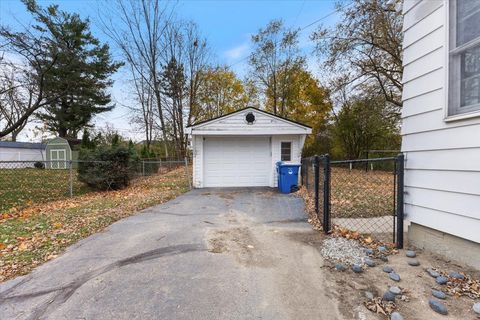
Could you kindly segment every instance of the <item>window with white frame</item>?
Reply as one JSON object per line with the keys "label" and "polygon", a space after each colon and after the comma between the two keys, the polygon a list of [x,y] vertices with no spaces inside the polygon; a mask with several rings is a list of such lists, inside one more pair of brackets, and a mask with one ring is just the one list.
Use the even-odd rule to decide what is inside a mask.
{"label": "window with white frame", "polygon": [[291,161],[291,142],[281,142],[281,161]]}
{"label": "window with white frame", "polygon": [[480,111],[480,0],[449,0],[449,25],[449,81],[448,116],[464,114],[477,111]]}

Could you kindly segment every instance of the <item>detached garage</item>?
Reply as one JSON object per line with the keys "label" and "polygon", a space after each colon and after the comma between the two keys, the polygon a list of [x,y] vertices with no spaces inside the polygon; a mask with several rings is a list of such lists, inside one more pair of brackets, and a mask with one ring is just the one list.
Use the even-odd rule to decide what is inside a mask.
{"label": "detached garage", "polygon": [[193,153],[193,183],[196,188],[213,187],[277,186],[276,171],[275,166],[277,161],[283,161],[289,163],[301,163],[301,153],[306,136],[312,132],[310,127],[255,108],[246,108],[232,113],[187,127],[187,133],[191,135],[191,141]]}

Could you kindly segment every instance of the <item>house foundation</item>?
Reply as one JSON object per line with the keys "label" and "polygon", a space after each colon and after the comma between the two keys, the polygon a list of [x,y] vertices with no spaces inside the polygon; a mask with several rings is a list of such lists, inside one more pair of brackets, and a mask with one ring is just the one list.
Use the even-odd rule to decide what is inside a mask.
{"label": "house foundation", "polygon": [[463,263],[480,270],[480,243],[478,243],[430,228],[415,223],[411,223],[408,229],[408,234],[409,244],[421,249],[424,249],[443,256],[449,259],[456,260]]}

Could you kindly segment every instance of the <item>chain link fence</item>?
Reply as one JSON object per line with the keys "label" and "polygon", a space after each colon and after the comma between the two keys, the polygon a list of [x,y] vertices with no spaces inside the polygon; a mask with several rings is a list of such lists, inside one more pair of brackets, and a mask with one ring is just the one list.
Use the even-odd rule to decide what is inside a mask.
{"label": "chain link fence", "polygon": [[[0,214],[5,211],[18,206],[30,205],[34,203],[44,202],[76,196],[88,193],[94,191],[86,184],[79,179],[79,167],[83,165],[90,165],[99,166],[112,164],[107,161],[0,161]],[[165,174],[173,170],[180,169],[181,174],[184,174],[191,189],[191,181],[188,160],[161,160],[147,159],[132,162],[131,166],[127,169],[133,180],[154,175],[160,175]]]}
{"label": "chain link fence", "polygon": [[316,212],[325,232],[331,232],[332,224],[338,227],[373,236],[377,240],[396,243],[399,248],[403,246],[403,164],[404,160],[403,156],[368,159],[336,161],[330,161],[329,155],[302,158],[302,183],[314,199]]}

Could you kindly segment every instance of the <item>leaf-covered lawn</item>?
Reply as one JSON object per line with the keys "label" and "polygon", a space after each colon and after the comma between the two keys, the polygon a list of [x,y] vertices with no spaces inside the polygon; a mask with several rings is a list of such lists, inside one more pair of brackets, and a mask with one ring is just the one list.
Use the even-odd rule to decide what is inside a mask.
{"label": "leaf-covered lawn", "polygon": [[389,215],[393,215],[394,205],[394,176],[392,172],[384,171],[367,171],[356,169],[351,170],[344,168],[332,167],[331,176],[331,216],[337,218],[358,218],[375,217]]}
{"label": "leaf-covered lawn", "polygon": [[[18,168],[12,169],[0,168],[0,213],[13,208],[21,208],[36,203],[66,198],[70,196],[70,188],[69,184],[70,174],[69,170],[43,170],[32,168]],[[90,191],[86,186],[77,179],[77,171],[73,170],[72,174],[74,195],[80,195]]]}
{"label": "leaf-covered lawn", "polygon": [[27,206],[20,210],[14,207],[0,216],[0,281],[4,281],[29,272],[34,268],[44,262],[54,258],[68,246],[83,238],[100,231],[113,222],[136,213],[137,211],[172,199],[188,190],[188,183],[185,173],[185,168],[174,170],[162,175],[157,175],[138,179],[129,187],[121,191],[95,192],[71,198]]}

